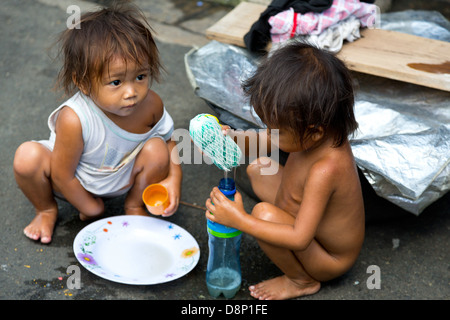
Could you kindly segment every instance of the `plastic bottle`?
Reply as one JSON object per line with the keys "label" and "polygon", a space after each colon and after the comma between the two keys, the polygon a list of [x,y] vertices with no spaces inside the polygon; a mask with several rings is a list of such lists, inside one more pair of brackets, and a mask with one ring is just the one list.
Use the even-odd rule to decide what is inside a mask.
{"label": "plastic bottle", "polygon": [[[207,227],[209,239],[208,243],[209,247],[209,255],[206,276],[206,283],[210,295],[215,298],[219,297],[221,293],[227,298],[233,298],[239,289],[241,284],[241,272],[239,255],[242,232],[236,229],[227,227],[213,222],[207,219]],[[219,183],[219,188],[229,199],[234,201],[234,195],[236,191],[235,186],[235,181],[231,178],[222,178]]]}

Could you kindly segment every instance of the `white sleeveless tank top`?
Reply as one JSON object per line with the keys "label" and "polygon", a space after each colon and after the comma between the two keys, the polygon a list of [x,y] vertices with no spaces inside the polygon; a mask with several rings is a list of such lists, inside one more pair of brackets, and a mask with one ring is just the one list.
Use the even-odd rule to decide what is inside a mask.
{"label": "white sleeveless tank top", "polygon": [[174,129],[173,120],[165,108],[163,115],[156,125],[147,132],[142,134],[131,133],[119,127],[103,113],[88,96],[78,92],[52,112],[47,120],[51,132],[49,140],[38,141],[53,151],[56,136],[55,129],[56,120],[61,109],[65,106],[70,107],[78,116],[81,122],[84,147],[75,175],[85,189],[98,196],[108,196],[116,193],[128,184],[136,156],[142,148],[147,140],[154,137],[159,137],[165,141],[169,140]]}

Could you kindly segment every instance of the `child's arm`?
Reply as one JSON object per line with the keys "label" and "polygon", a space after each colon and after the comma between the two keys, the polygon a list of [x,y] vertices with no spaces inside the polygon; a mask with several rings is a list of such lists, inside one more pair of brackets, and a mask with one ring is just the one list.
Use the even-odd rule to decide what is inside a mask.
{"label": "child's arm", "polygon": [[82,133],[81,124],[78,117],[72,109],[65,107],[60,112],[56,124],[56,139],[54,149],[52,153],[51,164],[51,173],[52,181],[68,201],[78,209],[83,214],[87,216],[97,215],[103,212],[104,208],[103,201],[99,198],[94,198],[90,193],[85,190],[75,176],[75,171],[78,165],[84,145],[82,138]]}
{"label": "child's arm", "polygon": [[[178,208],[181,194],[181,189],[182,171],[175,141],[169,138],[166,142],[169,153],[169,172],[167,177],[159,182],[167,188],[169,195],[169,205],[165,210],[164,217],[168,217],[175,213]],[[143,126],[149,127],[151,123],[151,127],[160,120],[164,112],[164,105],[160,96],[152,90],[149,90],[146,100],[143,102],[145,107],[140,110],[144,113],[139,115],[139,120],[143,122]]]}
{"label": "child's arm", "polygon": [[167,143],[169,151],[170,159],[170,165],[169,174],[167,178],[162,183],[166,185],[169,193],[169,199],[170,203],[168,207],[167,207],[163,216],[167,217],[175,213],[179,205],[180,198],[181,194],[182,171],[179,159],[175,159],[174,157],[178,157],[176,142],[168,139]]}
{"label": "child's arm", "polygon": [[[242,202],[242,198],[238,192],[236,194],[234,203],[228,199],[215,187],[211,193],[211,197],[206,202],[207,210],[206,217],[211,220],[240,230],[258,239],[269,243],[275,245],[293,250],[302,250],[306,249],[315,236],[317,228],[321,220],[334,189],[334,180],[333,173],[325,168],[315,165],[311,170],[304,189],[303,198],[294,225],[280,224],[262,220],[246,213]],[[275,212],[281,209],[267,203],[263,208]],[[213,215],[208,212],[209,210]]]}

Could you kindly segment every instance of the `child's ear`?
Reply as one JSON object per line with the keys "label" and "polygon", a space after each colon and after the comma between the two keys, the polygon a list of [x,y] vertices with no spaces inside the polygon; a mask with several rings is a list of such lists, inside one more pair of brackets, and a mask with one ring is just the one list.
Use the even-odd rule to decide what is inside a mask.
{"label": "child's ear", "polygon": [[72,75],[72,79],[73,83],[77,86],[82,93],[87,96],[90,95],[87,93],[89,93],[84,86],[85,85],[83,85],[77,81],[75,74],[74,72]]}
{"label": "child's ear", "polygon": [[314,126],[310,126],[310,130],[312,131],[311,138],[314,142],[317,142],[321,140],[324,136],[324,130],[322,126],[317,126],[319,127]]}

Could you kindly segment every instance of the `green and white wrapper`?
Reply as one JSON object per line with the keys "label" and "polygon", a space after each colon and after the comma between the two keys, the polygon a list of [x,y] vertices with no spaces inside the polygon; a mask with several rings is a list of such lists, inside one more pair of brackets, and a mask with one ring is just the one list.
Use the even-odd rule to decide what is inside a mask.
{"label": "green and white wrapper", "polygon": [[242,153],[238,146],[231,137],[223,134],[221,127],[217,118],[209,114],[200,114],[190,120],[189,132],[194,144],[205,154],[210,158],[217,167],[228,172],[234,167],[239,166]]}

